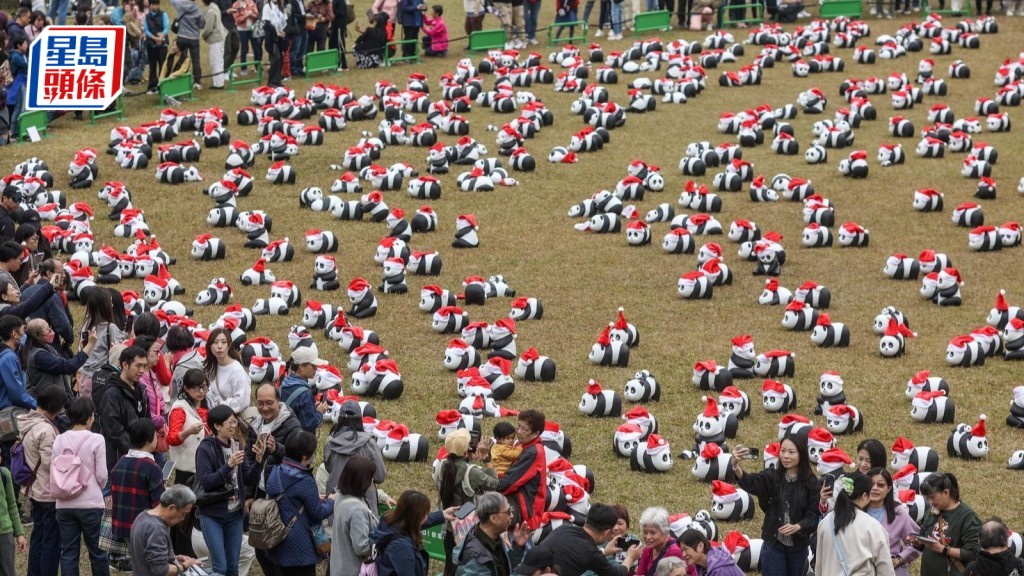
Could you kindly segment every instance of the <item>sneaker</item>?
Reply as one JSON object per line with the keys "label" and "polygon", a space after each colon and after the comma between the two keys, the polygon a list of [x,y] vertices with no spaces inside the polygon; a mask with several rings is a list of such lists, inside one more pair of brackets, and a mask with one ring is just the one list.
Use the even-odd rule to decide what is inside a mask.
{"label": "sneaker", "polygon": [[193,90],[194,90],[198,91],[202,89],[202,86],[198,83],[194,83],[193,86]]}
{"label": "sneaker", "polygon": [[505,50],[508,51],[514,49],[514,44],[515,43],[510,41],[505,43]]}
{"label": "sneaker", "polygon": [[132,572],[132,568],[130,559],[126,557],[121,557],[117,558],[110,558],[110,567],[115,570],[119,572],[125,572],[130,573]]}
{"label": "sneaker", "polygon": [[155,95],[159,93],[159,90],[155,89],[151,89],[146,92],[147,95]]}
{"label": "sneaker", "polygon": [[915,13],[920,12],[921,10],[920,6],[913,6],[912,11]]}
{"label": "sneaker", "polygon": [[282,78],[282,82],[287,82],[291,81],[292,77],[291,76],[287,76]]}
{"label": "sneaker", "polygon": [[811,17],[811,14],[809,12],[805,11],[801,11],[798,15],[798,18],[806,18]]}
{"label": "sneaker", "polygon": [[1005,13],[1005,15],[1009,17],[1013,17],[1014,15],[1014,10],[1012,9],[1007,9]]}
{"label": "sneaker", "polygon": [[613,41],[617,41],[622,39],[623,37],[621,33],[612,33],[608,35],[608,40]]}
{"label": "sneaker", "polygon": [[599,28],[595,33],[595,37],[599,37],[598,38],[603,36],[603,30]]}
{"label": "sneaker", "polygon": [[886,11],[884,14],[885,18],[890,20],[893,19],[893,15],[891,12]]}
{"label": "sneaker", "polygon": [[[31,515],[23,511],[20,515],[20,520],[23,527],[30,527],[33,525],[33,521]],[[14,142],[18,142],[18,136],[11,136],[10,141]]]}
{"label": "sneaker", "polygon": [[[528,40],[529,45],[538,45],[539,43],[537,39],[536,38],[532,38]],[[527,45],[522,46],[525,48],[526,46]]]}
{"label": "sneaker", "polygon": [[869,14],[872,16],[876,16],[877,14],[877,10],[875,6],[871,6],[869,10]]}

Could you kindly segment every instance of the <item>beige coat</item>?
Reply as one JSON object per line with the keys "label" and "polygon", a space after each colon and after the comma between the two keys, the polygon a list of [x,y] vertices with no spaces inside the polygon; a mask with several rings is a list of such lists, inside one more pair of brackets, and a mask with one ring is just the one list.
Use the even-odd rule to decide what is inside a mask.
{"label": "beige coat", "polygon": [[18,417],[18,423],[25,452],[26,464],[36,470],[36,479],[30,487],[29,497],[38,502],[55,502],[55,498],[50,495],[50,466],[54,441],[58,434],[58,430],[47,418],[37,411],[34,410]]}
{"label": "beige coat", "polygon": [[834,512],[829,513],[819,524],[817,531],[817,556],[816,573],[843,576],[843,571],[835,542],[837,537],[844,556],[849,576],[894,576],[894,570],[891,558],[888,534],[883,526],[868,514],[856,509],[854,521],[835,537],[832,529]]}

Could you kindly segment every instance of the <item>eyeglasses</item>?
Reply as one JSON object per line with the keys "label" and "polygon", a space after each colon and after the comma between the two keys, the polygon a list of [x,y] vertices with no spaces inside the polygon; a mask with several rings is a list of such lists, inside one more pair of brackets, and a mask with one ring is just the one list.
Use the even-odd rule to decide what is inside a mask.
{"label": "eyeglasses", "polygon": [[498,514],[504,514],[511,515],[512,510],[510,506],[502,510],[499,510]]}

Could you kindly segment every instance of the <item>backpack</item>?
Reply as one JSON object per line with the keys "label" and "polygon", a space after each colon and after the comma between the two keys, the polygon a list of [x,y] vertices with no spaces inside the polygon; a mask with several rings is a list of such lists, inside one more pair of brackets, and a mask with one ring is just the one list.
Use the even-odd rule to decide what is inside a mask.
{"label": "backpack", "polygon": [[65,448],[61,454],[54,456],[51,462],[50,483],[49,491],[52,497],[59,500],[74,498],[85,490],[90,479],[91,473],[78,454],[81,444],[72,451],[71,448]]}
{"label": "backpack", "polygon": [[11,451],[11,459],[10,470],[15,484],[24,488],[29,489],[35,482],[38,470],[42,463],[41,459],[34,467],[30,467],[27,462],[24,444],[19,440],[14,445]]}
{"label": "backpack", "polygon": [[300,506],[298,511],[286,526],[282,519],[278,502],[283,494],[273,498],[265,498],[257,499],[251,504],[249,519],[249,544],[258,550],[266,550],[274,548],[282,543],[296,522],[299,516],[304,511],[304,507]]}

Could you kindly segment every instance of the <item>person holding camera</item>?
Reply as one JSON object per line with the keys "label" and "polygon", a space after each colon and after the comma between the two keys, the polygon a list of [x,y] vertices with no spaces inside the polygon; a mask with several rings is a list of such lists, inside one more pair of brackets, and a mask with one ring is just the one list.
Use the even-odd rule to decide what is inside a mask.
{"label": "person holding camera", "polygon": [[817,508],[819,490],[816,479],[811,469],[806,438],[798,435],[788,435],[780,443],[779,466],[756,473],[744,473],[740,463],[752,452],[744,446],[737,446],[732,452],[732,464],[739,486],[758,499],[759,506],[764,513],[761,537],[764,541],[762,552],[761,565],[763,573],[784,576],[803,576],[807,561],[810,538],[817,526],[819,516]]}
{"label": "person holding camera", "polygon": [[[510,574],[513,567],[517,566],[523,558],[526,544],[531,532],[526,522],[522,522],[510,531],[512,520],[511,506],[506,497],[499,492],[486,492],[476,499],[476,512],[480,522],[453,551],[453,561],[458,567],[455,573],[458,576],[498,576]],[[510,532],[512,546],[507,547],[501,537],[505,532]]]}

